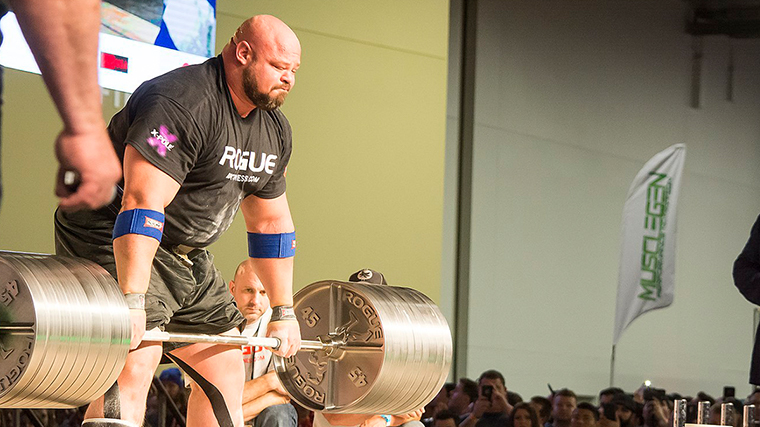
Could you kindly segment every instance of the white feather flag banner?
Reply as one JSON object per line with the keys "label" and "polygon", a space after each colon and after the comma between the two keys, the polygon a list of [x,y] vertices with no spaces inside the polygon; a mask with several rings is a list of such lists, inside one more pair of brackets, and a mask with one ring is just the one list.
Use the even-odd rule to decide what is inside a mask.
{"label": "white feather flag banner", "polygon": [[628,192],[623,211],[621,252],[613,345],[616,345],[626,327],[641,314],[654,309],[667,307],[673,302],[674,292],[676,233],[676,211],[686,151],[685,144],[676,144],[659,153],[649,160],[636,176]]}

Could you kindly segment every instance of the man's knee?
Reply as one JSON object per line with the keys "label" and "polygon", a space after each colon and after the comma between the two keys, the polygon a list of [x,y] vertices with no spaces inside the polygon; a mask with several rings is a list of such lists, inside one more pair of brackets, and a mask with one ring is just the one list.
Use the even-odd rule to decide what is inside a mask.
{"label": "man's knee", "polygon": [[270,406],[266,408],[255,418],[254,425],[256,427],[293,427],[297,426],[297,413],[294,407],[289,403]]}

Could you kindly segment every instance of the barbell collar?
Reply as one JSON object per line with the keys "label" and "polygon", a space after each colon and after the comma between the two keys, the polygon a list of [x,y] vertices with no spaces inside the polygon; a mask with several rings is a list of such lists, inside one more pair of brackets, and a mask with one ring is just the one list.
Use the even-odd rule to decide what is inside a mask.
{"label": "barbell collar", "polygon": [[[275,350],[279,348],[281,342],[278,338],[258,337],[251,337],[228,335],[195,334],[189,333],[173,333],[161,331],[146,331],[143,337],[142,341],[155,342],[171,342],[221,344],[237,346],[244,346],[248,345],[266,347]],[[301,349],[314,350],[322,350],[330,347],[330,345],[317,341],[312,341],[306,340],[301,342]]]}

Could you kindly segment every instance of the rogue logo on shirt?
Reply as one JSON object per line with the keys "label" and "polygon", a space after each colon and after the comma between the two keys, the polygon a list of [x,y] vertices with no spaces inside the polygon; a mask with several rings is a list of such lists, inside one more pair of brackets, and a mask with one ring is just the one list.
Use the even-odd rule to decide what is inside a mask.
{"label": "rogue logo on shirt", "polygon": [[238,170],[249,170],[253,172],[261,172],[262,170],[271,175],[276,165],[275,161],[278,156],[261,152],[258,162],[256,166],[256,152],[243,151],[227,145],[223,154],[219,162],[220,166],[228,162],[230,168]]}

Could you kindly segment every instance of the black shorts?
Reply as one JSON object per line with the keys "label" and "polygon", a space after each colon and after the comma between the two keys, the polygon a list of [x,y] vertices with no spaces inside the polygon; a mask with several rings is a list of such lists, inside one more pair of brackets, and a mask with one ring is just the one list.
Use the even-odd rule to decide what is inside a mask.
{"label": "black shorts", "polygon": [[[170,248],[160,244],[153,262],[150,282],[146,295],[146,331],[158,327],[165,331],[188,333],[219,334],[242,325],[245,319],[234,304],[234,300],[221,274],[213,265],[213,255],[204,249],[195,249],[183,257]],[[104,267],[113,277],[117,278],[112,243],[113,214],[104,208],[98,211],[82,211],[70,213],[57,210],[55,216],[55,234],[56,254],[86,258]]]}

